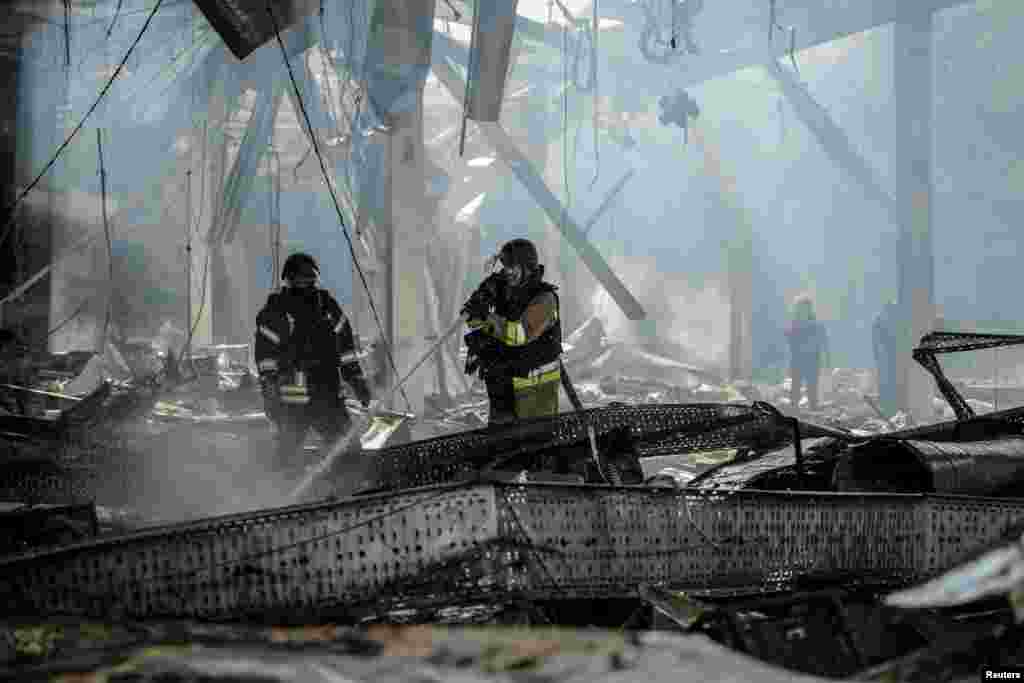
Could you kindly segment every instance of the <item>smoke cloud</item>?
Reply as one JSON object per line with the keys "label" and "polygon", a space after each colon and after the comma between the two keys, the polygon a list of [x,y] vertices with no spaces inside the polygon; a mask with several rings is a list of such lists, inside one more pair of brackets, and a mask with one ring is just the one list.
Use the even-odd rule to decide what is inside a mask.
{"label": "smoke cloud", "polygon": [[628,320],[604,288],[597,286],[591,299],[593,312],[604,324],[609,340],[648,346],[674,347],[683,360],[699,364],[709,369],[726,367],[728,362],[729,326],[729,307],[723,283],[707,279],[702,289],[696,289],[683,275],[660,273],[653,258],[630,256],[609,259],[613,269],[644,307],[650,320],[655,320],[657,339],[653,341],[644,337],[641,326]]}

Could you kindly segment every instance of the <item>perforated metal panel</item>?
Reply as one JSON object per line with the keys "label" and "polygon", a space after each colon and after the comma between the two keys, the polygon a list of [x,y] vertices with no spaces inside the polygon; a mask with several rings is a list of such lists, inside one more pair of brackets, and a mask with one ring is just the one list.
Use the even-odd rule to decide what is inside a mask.
{"label": "perforated metal panel", "polygon": [[828,494],[787,494],[740,492],[727,496],[685,494],[662,490],[632,491],[600,489],[561,490],[534,486],[503,492],[508,504],[499,506],[503,533],[511,534],[519,525],[538,546],[551,552],[541,554],[546,565],[519,579],[520,587],[529,592],[548,592],[553,576],[561,591],[577,596],[634,595],[639,583],[665,583],[681,588],[776,587],[800,577],[852,574],[901,582],[913,577],[922,552],[919,497],[859,497]]}
{"label": "perforated metal panel", "polygon": [[51,460],[24,460],[14,459],[0,464],[0,500],[55,504],[86,502],[90,499],[90,491],[97,478],[95,472],[85,467],[62,465]]}
{"label": "perforated metal panel", "polygon": [[[764,404],[744,405],[720,404],[680,404],[676,405],[650,405],[612,406],[529,421],[500,429],[483,429],[411,443],[384,449],[377,454],[375,480],[380,489],[391,490],[453,481],[471,474],[487,463],[526,454],[539,454],[586,441],[588,423],[593,424],[599,438],[618,430],[628,430],[639,457],[650,457],[729,448],[745,445],[781,444],[792,438],[790,428],[780,423],[779,416]],[[826,436],[812,425],[802,425],[804,436]]]}
{"label": "perforated metal panel", "polygon": [[923,555],[919,571],[920,577],[927,577],[951,567],[967,558],[973,551],[987,543],[1006,536],[1009,531],[1024,523],[1024,501],[1017,499],[1000,499],[959,496],[929,496],[924,504],[926,512],[922,527]]}
{"label": "perforated metal panel", "polygon": [[472,546],[497,536],[493,491],[487,488],[439,489],[398,495],[282,509],[265,513],[216,518],[202,523],[167,527],[119,538],[0,561],[0,594],[24,598],[26,606],[41,613],[159,615],[222,617],[258,612],[360,602],[383,586],[398,579],[417,575],[426,567],[459,554]]}
{"label": "perforated metal panel", "polygon": [[1024,518],[1024,501],[910,495],[737,492],[727,495],[640,488],[495,484],[428,488],[398,494],[211,519],[53,551],[0,560],[0,595],[8,596],[9,610],[29,609],[42,614],[229,617],[278,611],[317,610],[355,606],[383,611],[517,598],[634,597],[640,583],[656,583],[684,589],[782,589],[801,579],[858,580],[906,585],[952,566]]}

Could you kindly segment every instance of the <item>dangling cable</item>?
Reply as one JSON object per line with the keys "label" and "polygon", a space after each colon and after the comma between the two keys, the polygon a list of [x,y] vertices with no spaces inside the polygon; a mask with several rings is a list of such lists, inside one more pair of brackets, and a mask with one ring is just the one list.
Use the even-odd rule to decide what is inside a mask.
{"label": "dangling cable", "polygon": [[139,43],[162,4],[163,0],[157,0],[140,31],[119,64],[102,89],[96,99],[79,122],[64,141],[58,148],[53,156],[31,183],[26,187],[6,210],[7,216],[5,223],[3,234],[0,238],[0,245],[4,242],[14,222],[15,210],[29,193],[34,189],[45,175],[57,161],[61,155],[81,129],[110,89]]}
{"label": "dangling cable", "polygon": [[64,18],[64,35],[65,39],[64,43],[65,49],[65,69],[68,74],[71,66],[70,45],[70,0],[63,0]]}
{"label": "dangling cable", "polygon": [[179,369],[187,363],[190,356],[190,336],[189,332],[191,328],[192,308],[191,294],[192,290],[192,174],[191,168],[186,171],[186,214],[184,223],[185,239],[186,278],[185,288],[186,308],[184,320],[186,339],[186,344],[179,357]]}
{"label": "dangling cable", "polygon": [[[187,246],[186,250],[188,278],[187,288],[188,308],[185,320],[186,332],[185,346],[179,358],[180,363],[187,363],[193,375],[197,375],[191,356],[192,341],[200,320],[205,303],[206,278],[209,261],[209,252],[207,251],[199,306],[194,322],[192,318],[192,272],[194,263],[192,253],[192,240],[197,234],[204,213],[207,154],[207,143],[209,116],[204,116],[202,139],[200,174],[200,208],[193,223],[191,196],[191,168],[188,174],[189,178],[189,199],[186,218]],[[196,80],[192,79],[191,92],[192,107],[193,116],[196,109]],[[194,48],[195,40],[195,6],[191,9],[193,18],[192,42]],[[190,156],[194,151],[194,146],[190,151]]]}
{"label": "dangling cable", "polygon": [[123,3],[123,0],[118,0],[114,15],[110,24],[107,29],[106,34],[106,38],[109,40],[115,25],[117,22],[121,12]]}
{"label": "dangling cable", "polygon": [[107,344],[107,335],[111,317],[111,313],[114,291],[114,280],[112,250],[112,242],[106,206],[106,175],[104,163],[102,144],[102,129],[96,128],[97,140],[101,194],[101,210],[108,257],[108,278],[107,285],[108,289],[104,322],[100,339],[101,346],[97,352],[101,354],[105,353]]}
{"label": "dangling cable", "polygon": [[[310,132],[310,138],[341,227],[345,239],[348,245],[354,267],[367,294],[367,301],[376,322],[392,370],[397,378],[399,374],[390,345],[387,341],[385,330],[373,300],[372,293],[360,264],[345,222],[337,197],[318,144],[317,138],[288,58],[287,51],[282,41],[277,20],[269,0],[266,8],[271,20],[275,35],[303,117]],[[406,405],[407,410],[412,413],[412,406],[403,386],[399,388]]]}

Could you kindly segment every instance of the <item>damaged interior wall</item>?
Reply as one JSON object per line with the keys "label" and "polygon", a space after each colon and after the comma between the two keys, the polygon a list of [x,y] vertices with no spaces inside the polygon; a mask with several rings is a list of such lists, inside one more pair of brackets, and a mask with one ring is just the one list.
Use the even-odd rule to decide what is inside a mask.
{"label": "damaged interior wall", "polygon": [[[167,320],[184,329],[184,217],[190,202],[194,221],[192,311],[200,341],[247,342],[252,310],[272,283],[270,235],[278,221],[287,234],[282,248],[309,248],[319,255],[341,298],[351,298],[361,336],[371,340],[380,333],[359,299],[361,287],[290,93],[273,123],[273,155],[261,156],[247,194],[223,187],[252,114],[251,94],[271,85],[262,77],[281,64],[277,44],[266,44],[251,56],[266,69],[227,60],[199,13],[186,3],[163,7],[114,87],[41,184],[75,188],[100,206],[95,128],[103,128],[114,257],[126,266],[142,252],[144,273],[117,279],[140,279],[136,302],[154,317],[121,334],[149,334]],[[736,221],[721,204],[721,188],[708,184],[700,151],[679,129],[658,124],[656,98],[669,93],[661,68],[640,58],[626,8],[604,7],[597,51],[597,89],[589,86],[587,37],[555,16],[541,41],[525,31],[517,40],[501,123],[579,225],[587,224],[619,177],[635,174],[589,229],[589,239],[655,313],[659,339],[686,348],[691,357],[722,364],[721,241]],[[862,194],[803,125],[775,83],[757,65],[688,89],[703,110],[702,125],[713,127],[753,227],[751,353],[754,376],[781,378],[787,363],[783,331],[793,296],[809,291],[831,335],[834,365],[871,367],[871,322],[884,301],[897,294],[896,226],[886,212]],[[935,13],[935,302],[949,324],[1015,327],[1006,282],[1013,279],[1016,236],[1009,232],[1019,177],[1010,119],[1020,96],[1008,84],[1016,69],[1000,26],[1019,26],[1022,14],[1005,1],[955,7]],[[596,283],[530,196],[499,162],[490,169],[469,164],[494,153],[468,126],[469,155],[460,159],[450,128],[461,109],[428,94],[438,86],[428,84],[424,135],[432,171],[422,177],[428,195],[436,178],[449,186],[427,223],[449,226],[469,207],[480,232],[457,242],[453,253],[463,253],[478,238],[480,259],[509,237],[524,233],[536,239],[561,290],[570,327],[606,305]],[[75,11],[70,27],[71,78],[64,76],[65,39],[62,21],[36,28],[23,42],[20,58],[18,184],[23,187],[42,168],[71,126],[79,121],[141,26],[151,2],[133,6],[115,21],[114,4]],[[892,84],[893,31],[883,26],[779,60],[829,114],[885,185],[894,189],[901,150]],[[341,191],[346,220],[358,227],[369,219],[351,179],[373,165],[365,153],[342,144],[346,122],[333,101],[358,96],[372,3],[363,3],[348,16],[330,8],[284,39],[304,56],[290,60]],[[78,301],[63,295],[83,276],[102,290],[107,250],[95,214],[82,212],[96,241],[78,265],[58,267],[47,328],[77,310]],[[100,294],[53,341],[53,348],[91,347],[106,310]],[[247,247],[229,246],[207,259],[204,240],[227,200]],[[468,27],[442,8],[433,22],[439,33],[468,48]],[[323,32],[334,60],[328,84],[312,49]],[[719,30],[709,14],[694,25],[697,43]],[[380,123],[365,100],[357,109],[365,131]],[[281,182],[280,216],[270,215],[275,177]],[[59,216],[76,211],[63,195],[50,202]],[[643,339],[607,312],[607,328]],[[430,258],[440,264],[468,263],[477,257],[446,256]],[[26,296],[49,297],[45,276]],[[370,280],[375,261],[356,239]],[[460,288],[444,283],[438,296],[455,300]],[[628,79],[618,77],[626,57],[637,62]],[[569,11],[590,19],[590,6],[577,2]],[[969,124],[978,103],[985,126]],[[476,193],[464,179],[486,176]],[[987,68],[995,74],[992,83],[974,76]],[[654,273],[648,294],[639,276]],[[520,14],[537,10],[524,2]]]}

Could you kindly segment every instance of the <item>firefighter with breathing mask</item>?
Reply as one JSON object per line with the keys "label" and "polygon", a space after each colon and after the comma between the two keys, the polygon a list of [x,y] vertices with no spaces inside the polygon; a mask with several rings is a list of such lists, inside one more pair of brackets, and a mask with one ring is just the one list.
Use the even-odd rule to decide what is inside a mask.
{"label": "firefighter with breathing mask", "polygon": [[340,392],[342,378],[350,386],[363,406],[369,406],[371,398],[369,388],[357,358],[353,330],[347,317],[330,293],[319,287],[320,270],[315,259],[306,253],[294,253],[286,259],[282,271],[283,287],[270,295],[258,315],[255,339],[255,354],[267,416],[277,425],[276,465],[288,474],[299,475],[307,464],[302,459],[303,443],[310,426],[318,431],[327,449],[351,427],[351,421]]}
{"label": "firefighter with breathing mask", "polygon": [[562,350],[557,287],[543,280],[544,266],[540,264],[536,247],[527,239],[514,239],[504,245],[493,261],[492,272],[469,298],[462,310],[470,331],[465,337],[468,350],[466,373],[479,375],[486,383],[490,406],[489,424],[504,424],[521,419],[557,415],[561,368],[559,360]]}

